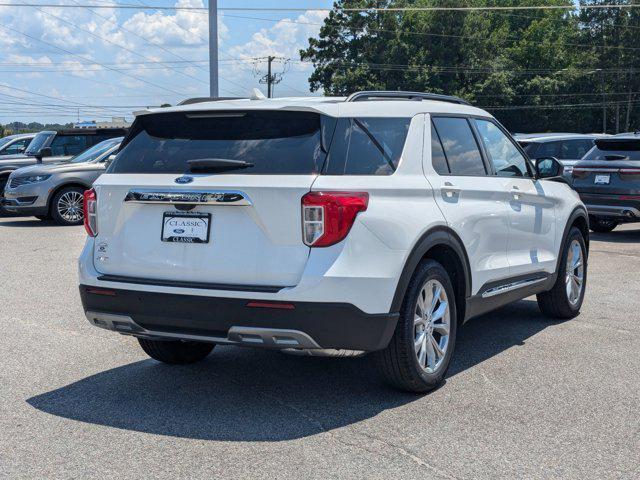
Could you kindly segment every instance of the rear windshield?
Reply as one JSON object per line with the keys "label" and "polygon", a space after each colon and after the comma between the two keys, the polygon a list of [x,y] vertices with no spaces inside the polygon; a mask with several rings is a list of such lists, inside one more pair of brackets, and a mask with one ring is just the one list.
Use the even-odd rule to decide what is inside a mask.
{"label": "rear windshield", "polygon": [[108,170],[109,173],[189,173],[188,160],[211,159],[239,160],[254,164],[249,168],[228,171],[234,174],[312,174],[321,172],[335,126],[335,119],[311,112],[277,111],[217,111],[210,112],[167,113],[142,116],[137,119],[128,138]]}
{"label": "rear windshield", "polygon": [[640,160],[640,138],[638,139],[614,139],[600,140],[596,140],[596,146],[589,151],[582,160]]}

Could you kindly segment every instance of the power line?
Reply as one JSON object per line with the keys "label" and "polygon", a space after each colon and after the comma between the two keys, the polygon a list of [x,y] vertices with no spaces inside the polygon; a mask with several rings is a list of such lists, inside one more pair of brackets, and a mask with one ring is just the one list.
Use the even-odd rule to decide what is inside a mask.
{"label": "power line", "polygon": [[[351,12],[373,12],[382,13],[448,11],[487,11],[532,10],[582,10],[605,9],[629,9],[640,8],[640,4],[603,4],[599,5],[539,5],[517,6],[476,6],[442,7],[433,6],[429,7],[415,7],[353,8],[340,8],[340,11]],[[23,7],[84,8],[118,9],[180,11],[208,12],[208,7],[168,6],[145,6],[129,4],[76,5],[60,4],[24,4],[9,2],[1,2],[0,6]],[[333,10],[329,8],[272,7],[219,7],[218,11],[261,12],[329,12]]]}
{"label": "power line", "polygon": [[[0,27],[39,42],[60,50],[72,56],[77,58],[86,63],[87,59],[81,56],[63,48],[42,40],[13,28],[5,25],[0,25]],[[165,90],[180,96],[185,96],[184,94],[163,86],[154,83],[130,74],[119,72],[115,69],[109,66],[100,63],[96,61],[91,61],[91,62],[102,66],[109,70],[114,71],[122,75],[163,90]]]}
{"label": "power line", "polygon": [[[460,35],[428,32],[419,32],[395,30],[383,29],[376,29],[363,27],[363,31],[369,32],[388,33],[413,36],[453,38],[467,39],[476,42],[482,40],[476,37]],[[314,22],[304,22],[288,19],[269,19],[257,17],[252,17],[236,15],[224,15],[225,17],[243,19],[249,19],[279,23],[280,22],[304,25],[323,26],[325,24]],[[573,47],[598,48],[611,49],[636,50],[640,50],[640,47],[624,47],[620,45],[584,44],[558,42],[554,42],[555,45],[559,45]],[[509,36],[497,40],[502,42],[509,41],[515,42],[523,40],[522,38]],[[546,43],[527,40],[527,43],[542,46],[549,46]],[[492,39],[485,39],[488,41]]]}

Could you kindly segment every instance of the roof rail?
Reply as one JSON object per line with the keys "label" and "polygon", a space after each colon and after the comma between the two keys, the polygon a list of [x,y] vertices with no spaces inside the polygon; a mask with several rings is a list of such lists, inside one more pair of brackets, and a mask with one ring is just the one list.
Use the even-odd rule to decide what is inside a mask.
{"label": "roof rail", "polygon": [[401,99],[414,101],[433,100],[459,104],[466,105],[471,105],[470,103],[458,97],[432,93],[415,92],[405,91],[359,91],[361,92],[356,92],[347,97],[346,102],[350,102],[374,100],[388,100]]}
{"label": "roof rail", "polygon": [[234,100],[247,99],[244,97],[197,97],[193,98],[186,99],[177,104],[178,106],[187,105],[198,103],[208,102],[221,101],[230,100]]}

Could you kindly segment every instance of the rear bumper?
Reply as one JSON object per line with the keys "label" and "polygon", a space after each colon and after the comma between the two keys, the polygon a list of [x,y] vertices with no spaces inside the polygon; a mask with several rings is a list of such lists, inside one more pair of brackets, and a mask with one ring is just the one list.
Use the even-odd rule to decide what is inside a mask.
{"label": "rear bumper", "polygon": [[586,206],[589,214],[604,217],[616,218],[622,221],[640,221],[640,196],[583,194],[581,192],[580,197]]}
{"label": "rear bumper", "polygon": [[275,348],[324,348],[372,351],[382,349],[389,343],[398,319],[398,313],[367,314],[353,305],[345,303],[301,302],[286,303],[276,302],[268,308],[250,306],[251,299],[229,298],[148,292],[135,290],[111,289],[107,290],[80,284],[80,293],[84,309],[90,322],[96,326],[121,333],[149,338],[199,340],[208,342]]}

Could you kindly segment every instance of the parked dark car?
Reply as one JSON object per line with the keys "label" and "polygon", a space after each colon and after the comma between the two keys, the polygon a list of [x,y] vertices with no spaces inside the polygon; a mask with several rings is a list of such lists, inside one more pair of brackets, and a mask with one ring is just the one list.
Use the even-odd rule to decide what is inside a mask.
{"label": "parked dark car", "polygon": [[574,166],[572,174],[572,184],[586,206],[589,214],[591,231],[600,232],[610,232],[621,223],[640,222],[640,134],[627,134],[597,139],[593,148],[587,153],[583,159]]}
{"label": "parked dark car", "polygon": [[594,145],[595,139],[606,137],[604,134],[583,134],[561,133],[548,133],[544,134],[516,134],[515,138],[531,159],[535,161],[536,159],[553,157],[559,160],[563,164],[565,177],[571,179],[571,172],[575,163],[581,160],[584,156]]}
{"label": "parked dark car", "polygon": [[[0,193],[4,191],[9,175],[15,170],[22,167],[39,163],[53,163],[70,159],[102,141],[112,138],[126,136],[128,129],[124,128],[109,128],[97,129],[75,129],[55,131],[42,131],[35,136],[23,154],[17,155],[8,155],[0,157]],[[7,211],[0,205],[0,214]]]}

